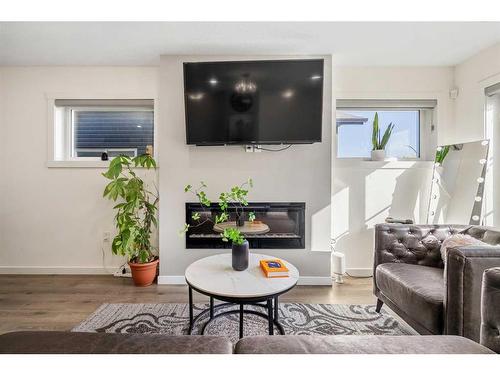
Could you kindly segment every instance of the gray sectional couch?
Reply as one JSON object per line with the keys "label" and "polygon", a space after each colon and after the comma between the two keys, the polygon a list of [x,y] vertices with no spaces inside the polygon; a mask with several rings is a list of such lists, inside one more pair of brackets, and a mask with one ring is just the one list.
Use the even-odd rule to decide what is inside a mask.
{"label": "gray sectional couch", "polygon": [[189,354],[324,354],[487,354],[500,353],[500,267],[484,271],[482,294],[483,303],[480,344],[461,336],[256,336],[243,338],[234,346],[227,338],[204,336],[175,336],[132,334],[89,333],[67,332],[16,332],[0,335],[0,353],[92,353],[129,354],[133,353],[168,354],[184,353]]}
{"label": "gray sectional couch", "polygon": [[[489,227],[458,225],[428,225],[378,224],[375,229],[374,282],[374,292],[378,299],[377,310],[386,304],[418,332],[425,335],[459,335],[479,342],[481,323],[481,284],[484,270],[493,267],[500,267],[500,232]],[[448,252],[446,269],[441,258],[440,248],[443,241],[448,237],[457,233],[468,234],[492,246],[474,246],[451,248]],[[495,308],[500,309],[498,302]]]}

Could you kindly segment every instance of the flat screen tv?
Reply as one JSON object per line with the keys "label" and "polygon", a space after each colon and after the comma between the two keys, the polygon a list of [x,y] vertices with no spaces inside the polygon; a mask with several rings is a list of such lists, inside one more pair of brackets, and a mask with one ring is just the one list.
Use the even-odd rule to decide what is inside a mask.
{"label": "flat screen tv", "polygon": [[187,144],[202,145],[262,144],[291,144],[321,142],[323,90],[323,67],[324,63],[322,59],[308,59],[306,60],[279,60],[184,63],[184,85]]}

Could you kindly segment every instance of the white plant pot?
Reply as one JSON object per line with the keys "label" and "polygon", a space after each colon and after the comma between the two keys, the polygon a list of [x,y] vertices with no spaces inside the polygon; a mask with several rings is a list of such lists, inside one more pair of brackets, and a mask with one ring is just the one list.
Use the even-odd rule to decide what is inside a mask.
{"label": "white plant pot", "polygon": [[386,155],[385,150],[372,150],[371,153],[371,160],[374,161],[381,161],[385,160]]}

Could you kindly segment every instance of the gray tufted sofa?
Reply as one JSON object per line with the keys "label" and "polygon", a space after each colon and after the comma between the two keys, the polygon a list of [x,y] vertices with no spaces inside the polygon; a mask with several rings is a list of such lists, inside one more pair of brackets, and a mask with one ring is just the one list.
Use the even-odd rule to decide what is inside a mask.
{"label": "gray tufted sofa", "polygon": [[[481,286],[483,273],[487,268],[500,267],[500,231],[487,227],[463,225],[426,225],[380,224],[375,227],[374,279],[374,292],[378,299],[377,304],[379,312],[384,302],[417,331],[422,334],[447,335],[457,335],[467,337],[479,343],[481,322]],[[473,246],[453,248],[449,249],[446,270],[441,258],[440,247],[445,238],[457,233],[468,234],[492,246]],[[498,298],[494,308],[500,309]]]}

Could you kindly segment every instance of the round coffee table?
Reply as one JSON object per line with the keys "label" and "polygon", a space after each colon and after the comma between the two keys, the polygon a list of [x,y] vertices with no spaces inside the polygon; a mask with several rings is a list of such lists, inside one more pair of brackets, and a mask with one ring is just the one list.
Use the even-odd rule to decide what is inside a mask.
{"label": "round coffee table", "polygon": [[[283,335],[284,330],[279,321],[278,297],[290,290],[296,285],[299,277],[299,271],[290,263],[282,260],[289,270],[289,277],[281,278],[266,278],[260,267],[259,261],[263,259],[276,259],[276,257],[266,255],[249,253],[249,267],[244,271],[234,271],[231,265],[232,254],[220,254],[201,259],[188,266],[185,272],[185,278],[189,288],[189,335],[192,331],[195,323],[204,314],[209,313],[209,319],[203,326],[201,330],[202,336],[209,323],[218,318],[226,315],[238,313],[240,318],[239,327],[239,337],[243,337],[244,314],[251,314],[265,318],[268,322],[270,335],[274,335],[274,324]],[[194,317],[193,312],[193,299],[192,294],[193,290],[210,297],[210,307]],[[239,305],[239,309],[233,309],[216,314],[216,310],[232,305]],[[266,312],[244,309],[245,304],[262,307]],[[214,300],[226,302],[215,305]]]}

